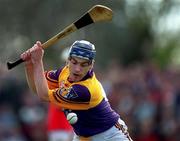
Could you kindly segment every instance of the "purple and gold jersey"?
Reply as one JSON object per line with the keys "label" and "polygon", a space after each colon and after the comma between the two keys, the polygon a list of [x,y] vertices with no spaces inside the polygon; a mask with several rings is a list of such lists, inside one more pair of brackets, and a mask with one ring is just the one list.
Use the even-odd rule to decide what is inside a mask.
{"label": "purple and gold jersey", "polygon": [[95,75],[93,71],[89,71],[85,77],[80,81],[71,83],[68,81],[69,71],[68,67],[64,67],[64,68],[53,71],[49,71],[45,73],[48,83],[49,87],[50,85],[55,87],[55,89],[50,89],[49,92],[49,98],[50,102],[54,103],[64,109],[68,109],[77,114],[78,118],[78,122],[73,125],[72,125],[76,134],[80,136],[88,137],[102,132],[112,127],[118,121],[119,115],[114,111],[111,108],[108,101],[106,99],[104,90],[100,82],[97,80]]}

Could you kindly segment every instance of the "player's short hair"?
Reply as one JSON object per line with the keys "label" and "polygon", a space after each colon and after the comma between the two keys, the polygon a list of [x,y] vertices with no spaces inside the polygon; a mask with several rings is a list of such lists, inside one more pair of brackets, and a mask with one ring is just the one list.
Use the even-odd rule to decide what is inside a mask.
{"label": "player's short hair", "polygon": [[84,40],[78,40],[74,42],[70,48],[69,53],[69,57],[74,57],[72,56],[77,57],[84,59],[86,59],[92,61],[95,59],[96,52],[95,47],[93,44],[88,41]]}

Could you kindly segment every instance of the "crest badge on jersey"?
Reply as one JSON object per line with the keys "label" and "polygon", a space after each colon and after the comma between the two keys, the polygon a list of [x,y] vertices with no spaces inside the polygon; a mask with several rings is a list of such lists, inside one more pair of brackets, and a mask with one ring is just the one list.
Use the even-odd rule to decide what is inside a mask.
{"label": "crest badge on jersey", "polygon": [[72,87],[68,87],[65,83],[66,82],[62,81],[59,83],[60,88],[58,94],[62,96],[67,99],[71,99],[76,98],[78,97],[77,93],[74,91]]}

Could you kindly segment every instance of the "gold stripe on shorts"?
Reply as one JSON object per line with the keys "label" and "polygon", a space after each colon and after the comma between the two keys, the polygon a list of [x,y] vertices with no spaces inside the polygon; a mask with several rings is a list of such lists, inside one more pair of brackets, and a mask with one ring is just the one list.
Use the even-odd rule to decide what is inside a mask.
{"label": "gold stripe on shorts", "polygon": [[81,136],[79,137],[80,141],[91,141],[91,138],[89,137],[83,137]]}

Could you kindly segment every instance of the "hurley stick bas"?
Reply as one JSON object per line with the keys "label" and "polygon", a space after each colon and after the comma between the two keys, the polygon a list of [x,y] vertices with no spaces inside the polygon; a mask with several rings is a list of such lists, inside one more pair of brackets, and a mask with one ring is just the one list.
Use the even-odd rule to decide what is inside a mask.
{"label": "hurley stick bas", "polygon": [[[47,48],[55,43],[61,39],[65,37],[71,33],[74,32],[79,29],[93,23],[105,21],[109,21],[112,20],[112,16],[113,14],[111,9],[105,6],[101,5],[95,5],[90,9],[81,17],[79,19],[68,26],[64,28],[64,29],[54,36],[48,40],[44,43],[42,45],[44,49]],[[20,58],[14,62],[7,62],[7,68],[10,69],[11,69],[20,64],[25,61]]]}

